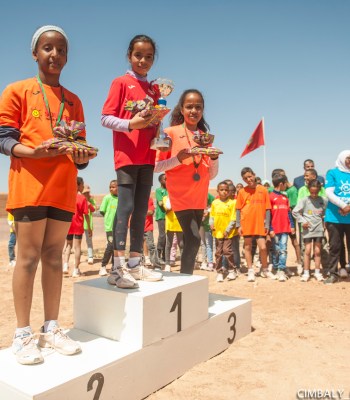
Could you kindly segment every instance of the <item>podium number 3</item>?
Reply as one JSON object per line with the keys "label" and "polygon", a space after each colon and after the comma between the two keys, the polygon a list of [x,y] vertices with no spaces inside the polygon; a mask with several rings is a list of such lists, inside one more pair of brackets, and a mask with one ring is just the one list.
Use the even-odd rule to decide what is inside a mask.
{"label": "podium number 3", "polygon": [[232,324],[230,325],[230,329],[232,332],[232,337],[227,338],[228,343],[231,344],[233,343],[236,336],[236,315],[233,311],[229,316],[228,320],[228,324],[229,322],[230,324],[232,319]]}
{"label": "podium number 3", "polygon": [[102,389],[104,382],[104,376],[100,373],[96,373],[92,375],[88,382],[87,386],[87,390],[88,392],[92,390],[94,381],[96,381],[98,382],[95,393],[94,394],[93,400],[99,400]]}
{"label": "podium number 3", "polygon": [[182,292],[179,292],[176,297],[174,302],[171,308],[170,312],[174,312],[176,309],[177,307],[177,332],[180,332],[182,328],[181,322],[182,302]]}

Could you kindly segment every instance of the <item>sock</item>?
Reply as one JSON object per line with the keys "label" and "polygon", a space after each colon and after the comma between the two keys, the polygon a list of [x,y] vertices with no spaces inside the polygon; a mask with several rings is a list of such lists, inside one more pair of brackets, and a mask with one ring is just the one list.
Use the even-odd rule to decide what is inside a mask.
{"label": "sock", "polygon": [[249,269],[248,267],[248,272],[253,272],[254,274],[254,268],[250,267]]}
{"label": "sock", "polygon": [[310,276],[309,270],[304,270],[304,275],[309,276]]}
{"label": "sock", "polygon": [[114,256],[113,270],[115,268],[119,268],[123,266],[125,263],[125,256]]}
{"label": "sock", "polygon": [[321,274],[320,269],[315,269],[314,275],[315,274]]}
{"label": "sock", "polygon": [[29,336],[31,333],[32,335],[32,330],[30,326],[25,326],[27,327],[16,328],[14,337]]}
{"label": "sock", "polygon": [[59,327],[57,320],[49,320],[44,322],[44,331],[45,333],[50,331],[54,330],[54,329]]}
{"label": "sock", "polygon": [[140,264],[141,257],[132,257],[130,258],[129,258],[128,262],[128,266],[131,268],[133,268]]}

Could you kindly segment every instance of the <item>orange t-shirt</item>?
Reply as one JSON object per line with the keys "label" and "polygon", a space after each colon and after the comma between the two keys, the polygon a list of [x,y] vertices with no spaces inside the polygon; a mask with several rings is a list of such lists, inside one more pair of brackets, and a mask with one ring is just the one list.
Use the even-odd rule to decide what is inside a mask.
{"label": "orange t-shirt", "polygon": [[236,204],[236,210],[241,210],[240,221],[243,236],[256,235],[265,236],[265,220],[266,210],[271,209],[270,198],[267,189],[261,185],[257,185],[255,189],[248,188],[247,186],[241,189],[238,194]]}
{"label": "orange t-shirt", "polygon": [[[72,160],[66,155],[56,157],[36,159],[11,157],[11,161],[8,184],[9,190],[6,210],[10,210],[27,206],[51,206],[75,213],[76,183],[77,169]],[[30,78],[9,85],[4,91],[0,100],[0,126],[8,126],[20,130],[20,143],[33,149],[44,141],[53,137],[50,119],[36,78]],[[65,101],[62,119],[68,123],[72,120],[83,122],[85,117],[80,99],[74,94],[63,88]],[[44,85],[43,84],[49,104],[54,125],[57,119],[61,100],[61,88]]]}
{"label": "orange t-shirt", "polygon": [[[166,171],[166,184],[173,211],[178,211],[190,209],[205,209],[207,206],[207,200],[209,184],[209,156],[203,154],[202,158],[194,155],[196,163],[200,162],[196,172],[200,175],[200,180],[196,181],[192,178],[196,171],[192,157],[184,160],[182,164],[170,170]],[[157,151],[157,161],[165,160],[177,155],[180,150],[187,148],[198,146],[192,139],[190,131],[188,129],[189,142],[183,125],[176,125],[164,130],[172,140],[172,144],[171,149],[167,152]]]}

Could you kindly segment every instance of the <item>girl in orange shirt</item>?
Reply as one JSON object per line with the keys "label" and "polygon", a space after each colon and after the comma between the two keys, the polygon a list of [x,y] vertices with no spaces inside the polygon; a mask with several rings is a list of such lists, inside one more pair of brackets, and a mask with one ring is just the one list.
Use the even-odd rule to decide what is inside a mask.
{"label": "girl in orange shirt", "polygon": [[[76,179],[77,171],[86,165],[96,154],[88,154],[87,150],[73,150],[63,146],[58,149],[50,149],[41,142],[53,137],[52,133],[53,127],[63,120],[69,123],[72,119],[83,123],[84,117],[82,106],[78,97],[61,86],[59,82],[60,74],[67,61],[68,41],[66,34],[61,28],[54,26],[43,26],[34,33],[32,40],[32,55],[38,66],[38,76],[11,84],[4,90],[0,104],[0,152],[11,156],[7,209],[14,215],[18,244],[18,256],[13,275],[13,293],[17,324],[12,347],[18,362],[22,364],[36,364],[44,361],[39,347],[51,347],[63,354],[70,355],[81,351],[80,344],[72,340],[62,331],[57,322],[60,301],[62,281],[62,250],[75,208]],[[38,348],[30,324],[30,313],[33,294],[34,279],[39,261],[42,265],[42,282],[44,309],[44,323],[41,329]],[[86,137],[83,131],[82,138]]]}
{"label": "girl in orange shirt", "polygon": [[171,115],[171,126],[165,130],[172,142],[171,150],[167,152],[158,152],[155,172],[161,172],[166,171],[167,187],[173,210],[177,217],[183,231],[184,241],[184,246],[181,258],[181,273],[192,274],[194,269],[195,261],[201,240],[199,232],[204,210],[207,206],[207,200],[209,181],[217,175],[218,169],[218,156],[198,155],[194,156],[188,153],[189,149],[197,145],[193,139],[193,134],[201,134],[209,132],[209,126],[206,122],[203,115],[204,109],[204,99],[201,93],[195,89],[189,89],[182,94],[177,105]]}

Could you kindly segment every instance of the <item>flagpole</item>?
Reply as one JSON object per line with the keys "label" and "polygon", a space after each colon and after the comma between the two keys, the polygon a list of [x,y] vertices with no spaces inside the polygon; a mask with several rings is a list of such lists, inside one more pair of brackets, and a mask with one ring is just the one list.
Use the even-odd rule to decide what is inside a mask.
{"label": "flagpole", "polygon": [[262,117],[263,132],[264,138],[264,146],[263,154],[264,170],[264,178],[266,181],[267,177],[267,170],[266,153],[266,145],[265,134],[264,117]]}

